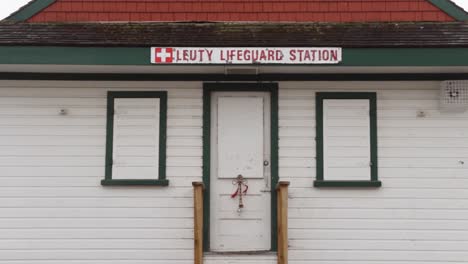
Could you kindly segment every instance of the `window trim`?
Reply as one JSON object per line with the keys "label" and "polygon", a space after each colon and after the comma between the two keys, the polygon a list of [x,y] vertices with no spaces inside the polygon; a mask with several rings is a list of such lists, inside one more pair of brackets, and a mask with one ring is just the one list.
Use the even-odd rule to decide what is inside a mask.
{"label": "window trim", "polygon": [[[375,92],[318,92],[316,95],[316,179],[314,182],[314,187],[381,187],[382,183],[378,179],[378,159],[377,136],[377,97]],[[324,168],[323,123],[323,101],[329,99],[362,99],[369,100],[370,116],[370,146],[371,170],[371,178],[367,181],[355,181],[339,180],[327,181],[324,177]]]}
{"label": "window trim", "polygon": [[[106,141],[105,175],[105,179],[101,181],[101,185],[106,186],[168,186],[169,182],[166,178],[166,154],[167,122],[167,91],[109,91],[107,98],[107,118]],[[112,179],[113,151],[114,118],[114,101],[118,98],[160,98],[159,139],[159,158],[158,179],[151,180],[147,179],[136,180],[132,179]]]}

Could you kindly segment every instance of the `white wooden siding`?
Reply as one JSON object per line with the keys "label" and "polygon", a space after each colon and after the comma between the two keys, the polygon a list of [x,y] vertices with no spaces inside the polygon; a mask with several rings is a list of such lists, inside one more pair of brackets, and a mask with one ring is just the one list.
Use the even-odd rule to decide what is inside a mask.
{"label": "white wooden siding", "polygon": [[[117,82],[9,82],[0,82],[0,263],[63,263],[102,264],[106,263],[129,264],[183,264],[193,262],[193,203],[191,182],[202,178],[202,92],[200,83],[142,82],[125,83]],[[100,182],[104,177],[107,90],[168,90],[168,121],[167,176],[170,181],[170,187],[101,187]],[[58,115],[61,108],[68,110],[67,116]],[[149,155],[159,155],[150,150]]]}
{"label": "white wooden siding", "polygon": [[[202,179],[202,82],[88,82],[2,81],[0,86],[0,264],[56,264],[60,263],[89,264],[193,264],[192,181]],[[468,262],[468,113],[458,114],[439,113],[438,108],[438,82],[280,82],[280,179],[291,181],[290,198],[290,264],[416,264],[439,263],[464,264]],[[378,96],[379,175],[384,187],[377,189],[318,189],[312,187],[315,176],[315,95],[316,91],[376,91]],[[170,181],[170,187],[101,187],[100,182],[104,177],[106,94],[108,90],[168,90],[168,160],[167,177]],[[239,257],[207,256],[205,263],[254,264],[276,263],[273,255]],[[58,115],[61,108],[68,109],[68,116]],[[426,118],[417,118],[417,111],[425,111]]]}
{"label": "white wooden siding", "polygon": [[[378,264],[397,263],[401,264],[454,263],[468,263],[466,247],[468,243],[468,140],[468,113],[460,114],[440,113],[438,109],[438,93],[439,82],[281,82],[280,96],[280,179],[291,181],[289,206],[290,244],[290,264]],[[311,187],[315,176],[315,95],[316,91],[369,91],[377,93],[379,177],[383,184],[383,188],[357,189],[319,189]],[[417,118],[418,111],[424,111],[427,117]],[[346,134],[350,129],[343,129]]]}

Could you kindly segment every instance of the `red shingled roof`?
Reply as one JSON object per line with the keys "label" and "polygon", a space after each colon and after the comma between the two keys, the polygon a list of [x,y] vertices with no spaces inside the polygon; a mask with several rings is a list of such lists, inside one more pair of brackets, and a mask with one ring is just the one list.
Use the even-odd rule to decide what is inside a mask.
{"label": "red shingled roof", "polygon": [[304,22],[358,22],[433,21],[443,22],[455,20],[450,16],[426,0],[206,0],[202,1],[198,0],[58,0],[29,19],[28,22],[60,22],[135,21],[260,21],[271,22],[275,21]]}

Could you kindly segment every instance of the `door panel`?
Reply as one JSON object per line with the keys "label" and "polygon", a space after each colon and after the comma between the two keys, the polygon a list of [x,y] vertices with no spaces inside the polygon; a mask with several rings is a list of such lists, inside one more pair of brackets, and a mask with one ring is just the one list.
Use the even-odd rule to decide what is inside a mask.
{"label": "door panel", "polygon": [[[270,184],[271,180],[270,163],[270,94],[265,92],[217,92],[212,95],[211,159],[210,198],[210,250],[216,252],[241,252],[271,250],[271,201]],[[246,180],[249,187],[247,194],[243,198],[244,207],[238,213],[239,197],[230,198],[237,188],[232,182],[238,175],[242,175]]]}
{"label": "door panel", "polygon": [[218,146],[218,178],[234,178],[242,174],[244,178],[263,178],[264,141],[263,143],[264,131],[263,97],[233,97],[221,96],[217,98],[218,100],[217,110],[218,112],[217,126]]}

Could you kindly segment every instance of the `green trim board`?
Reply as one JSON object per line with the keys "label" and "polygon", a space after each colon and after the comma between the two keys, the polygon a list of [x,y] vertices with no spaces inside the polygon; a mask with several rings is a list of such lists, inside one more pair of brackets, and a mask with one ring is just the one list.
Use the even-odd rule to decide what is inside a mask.
{"label": "green trim board", "polygon": [[101,183],[104,186],[167,186],[169,185],[169,181],[167,180],[102,180]]}
{"label": "green trim board", "polygon": [[[69,47],[47,46],[0,46],[0,64],[65,65],[144,65],[149,67],[154,66],[150,61],[151,56],[150,48],[140,47]],[[463,48],[343,48],[343,59],[342,63],[335,65],[329,65],[325,67],[350,66],[468,66],[468,47]],[[172,65],[163,65],[166,67],[175,67]],[[310,67],[316,67],[325,65],[315,65]],[[204,67],[202,64],[195,67]]]}
{"label": "green trim board", "polygon": [[13,21],[22,22],[26,21],[55,2],[57,0],[34,0],[23,6],[23,7],[6,18],[5,20],[9,21]]}
{"label": "green trim board", "polygon": [[[167,91],[109,91],[107,99],[107,123],[106,136],[105,179],[100,182],[104,186],[127,185],[137,185],[146,186],[150,185],[159,186],[168,186],[169,182],[166,178],[166,149],[167,127]],[[116,98],[160,98],[159,137],[159,158],[158,179],[150,180],[120,180],[112,179],[113,149],[114,123],[114,103]]]}
{"label": "green trim board", "polygon": [[320,181],[316,180],[315,182],[314,180],[314,187],[381,187],[382,185],[381,181]]}
{"label": "green trim board", "polygon": [[277,202],[276,186],[279,180],[279,147],[278,143],[279,137],[279,118],[278,113],[279,109],[278,94],[278,84],[274,83],[204,83],[203,88],[203,181],[206,188],[204,199],[204,216],[203,231],[204,251],[209,252],[210,238],[210,177],[211,173],[210,169],[211,163],[211,93],[218,91],[251,92],[269,92],[271,100],[271,160],[270,162],[271,170],[271,251],[277,251],[277,210],[276,206]]}
{"label": "green trim board", "polygon": [[427,0],[431,3],[456,20],[459,21],[468,21],[468,14],[467,12],[452,1],[448,0]]}
{"label": "green trim board", "polygon": [[328,73],[319,74],[315,73],[305,74],[284,74],[280,73],[274,74],[244,75],[204,74],[128,74],[122,73],[118,74],[96,73],[41,73],[19,72],[14,73],[10,72],[0,72],[0,80],[36,80],[59,81],[254,81],[259,82],[282,81],[425,81],[464,80],[468,80],[468,73],[372,73],[346,73],[342,74],[336,73]]}
{"label": "green trim board", "polygon": [[[316,171],[316,180],[313,185],[316,187],[380,187],[381,183],[378,179],[378,166],[377,117],[377,96],[375,92],[318,92],[316,95]],[[323,102],[328,99],[348,100],[351,99],[364,99],[369,100],[370,134],[370,173],[371,175],[369,181],[327,181],[324,177],[324,136],[323,131],[324,127],[323,114]]]}

